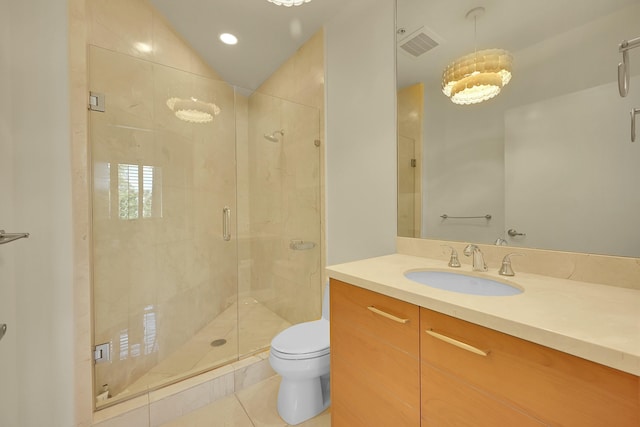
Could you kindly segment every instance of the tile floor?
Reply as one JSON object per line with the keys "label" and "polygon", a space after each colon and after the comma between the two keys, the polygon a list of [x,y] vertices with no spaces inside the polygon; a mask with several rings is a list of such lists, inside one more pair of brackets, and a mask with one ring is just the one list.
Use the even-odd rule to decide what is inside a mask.
{"label": "tile floor", "polygon": [[[280,377],[276,375],[227,397],[212,403],[171,422],[163,425],[163,427],[284,427],[289,426],[279,416],[277,412],[277,394],[280,381]],[[330,427],[330,408],[318,416],[299,425],[301,427]]]}

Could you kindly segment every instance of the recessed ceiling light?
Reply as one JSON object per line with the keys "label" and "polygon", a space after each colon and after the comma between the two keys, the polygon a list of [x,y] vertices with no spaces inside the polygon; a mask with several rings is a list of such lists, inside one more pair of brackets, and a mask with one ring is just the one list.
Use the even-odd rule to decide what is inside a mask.
{"label": "recessed ceiling light", "polygon": [[238,40],[237,37],[232,34],[228,33],[224,33],[220,34],[219,39],[224,43],[229,45],[233,45],[237,44]]}

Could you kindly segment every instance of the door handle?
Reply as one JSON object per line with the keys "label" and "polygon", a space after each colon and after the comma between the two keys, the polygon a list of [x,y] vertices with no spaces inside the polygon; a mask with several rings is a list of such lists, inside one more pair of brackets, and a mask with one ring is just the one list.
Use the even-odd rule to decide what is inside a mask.
{"label": "door handle", "polygon": [[224,207],[223,212],[223,239],[226,241],[230,241],[231,237],[230,226],[230,217],[231,209],[228,207]]}

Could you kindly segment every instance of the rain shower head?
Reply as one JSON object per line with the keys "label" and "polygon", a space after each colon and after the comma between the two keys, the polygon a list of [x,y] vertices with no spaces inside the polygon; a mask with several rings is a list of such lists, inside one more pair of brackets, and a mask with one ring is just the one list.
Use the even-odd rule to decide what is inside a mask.
{"label": "rain shower head", "polygon": [[284,136],[284,131],[282,128],[281,130],[277,130],[275,131],[270,134],[264,134],[264,138],[272,142],[279,142],[279,138],[275,135],[277,134],[281,134],[279,135]]}

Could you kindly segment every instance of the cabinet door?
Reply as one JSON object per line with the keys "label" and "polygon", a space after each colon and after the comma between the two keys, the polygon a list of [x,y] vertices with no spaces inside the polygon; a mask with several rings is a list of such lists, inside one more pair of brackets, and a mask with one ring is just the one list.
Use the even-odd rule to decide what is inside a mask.
{"label": "cabinet door", "polygon": [[[421,357],[423,361],[445,372],[454,375],[472,386],[491,395],[506,405],[511,406],[553,425],[578,426],[583,427],[594,426],[636,427],[640,425],[640,381],[638,377],[524,340],[426,309],[421,309]],[[487,355],[478,354],[445,341],[427,332],[428,330],[478,349]]]}
{"label": "cabinet door", "polygon": [[331,357],[332,427],[360,427],[391,426],[396,427],[411,426],[416,427],[420,425],[420,381],[419,358],[419,310],[417,306],[366,290],[332,279],[330,292]]}
{"label": "cabinet door", "polygon": [[422,388],[421,399],[421,407],[422,427],[487,427],[506,426],[529,427],[542,427],[547,424],[533,418],[519,409],[501,402],[482,390],[471,386],[459,378],[441,370],[423,361],[421,367]]}

